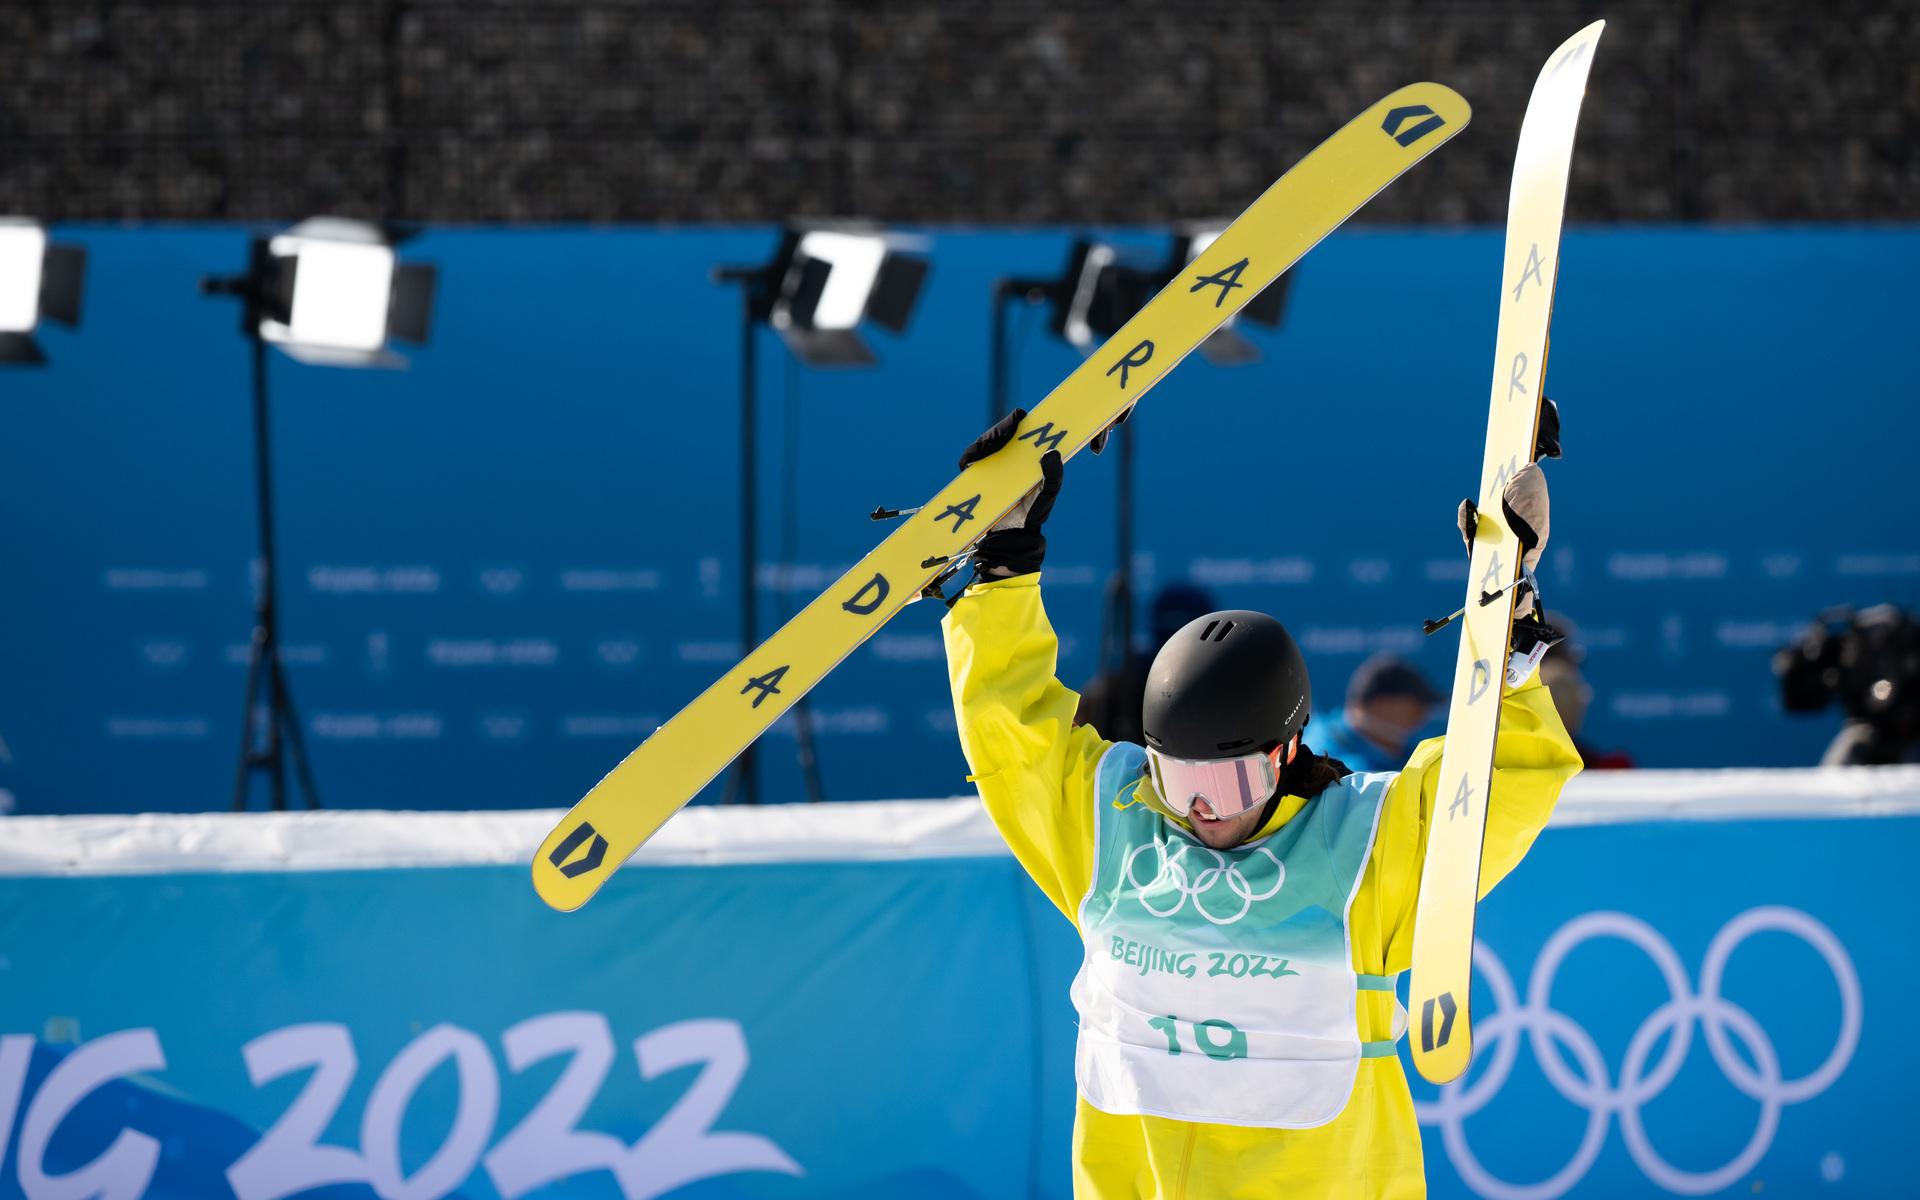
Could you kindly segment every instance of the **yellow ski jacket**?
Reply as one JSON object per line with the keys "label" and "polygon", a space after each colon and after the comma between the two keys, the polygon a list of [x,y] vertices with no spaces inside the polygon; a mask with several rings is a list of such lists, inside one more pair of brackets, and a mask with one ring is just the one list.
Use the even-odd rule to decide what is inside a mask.
{"label": "yellow ski jacket", "polygon": [[[1025,870],[1071,922],[1092,882],[1095,839],[1095,770],[1109,743],[1089,726],[1073,727],[1078,697],[1055,678],[1057,641],[1043,610],[1038,574],[1029,574],[970,586],[942,622],[961,744],[990,817]],[[1326,1125],[1304,1130],[1245,1128],[1103,1113],[1079,1098],[1074,1135],[1074,1185],[1076,1197],[1200,1200],[1265,1197],[1417,1197],[1425,1194],[1421,1144],[1406,1077],[1397,1055],[1363,1059],[1351,1098],[1342,1114]],[[1427,830],[1433,814],[1443,739],[1422,741],[1387,793],[1372,851],[1349,915],[1354,968],[1370,975],[1407,971]],[[1561,788],[1582,763],[1538,677],[1504,693],[1480,878],[1482,897],[1519,862],[1547,821]],[[1392,1038],[1395,1004],[1389,992],[1360,993],[1357,1035],[1364,1041]],[[1260,837],[1297,814],[1306,800],[1288,795]]]}

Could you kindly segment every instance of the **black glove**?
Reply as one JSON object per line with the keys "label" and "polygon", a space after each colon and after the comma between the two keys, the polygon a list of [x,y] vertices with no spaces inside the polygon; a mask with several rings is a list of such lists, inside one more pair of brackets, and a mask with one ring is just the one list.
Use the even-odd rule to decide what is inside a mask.
{"label": "black glove", "polygon": [[1110,437],[1119,426],[1127,421],[1133,410],[1133,406],[1129,406],[1112,422],[1093,437],[1088,444],[1088,448],[1097,456],[1102,453]]}
{"label": "black glove", "polygon": [[[1040,460],[1043,480],[983,536],[974,549],[974,562],[980,578],[995,579],[1039,571],[1047,547],[1041,529],[1054,506],[1065,471],[1060,453],[1050,450]],[[1019,425],[1026,415],[1024,409],[1015,409],[970,444],[958,462],[962,470],[1002,449],[1014,439]]]}
{"label": "black glove", "polygon": [[1538,658],[1534,653],[1540,647],[1550,648],[1564,640],[1564,633],[1549,623],[1538,612],[1530,612],[1526,615],[1516,618],[1512,626],[1512,650],[1517,653]]}
{"label": "black glove", "polygon": [[1543,397],[1539,415],[1534,460],[1561,458],[1560,421],[1557,405],[1552,399]]}
{"label": "black glove", "polygon": [[[1560,437],[1561,427],[1557,404],[1549,398],[1542,397],[1534,454],[1534,462],[1544,459],[1560,459],[1562,451]],[[1462,501],[1457,514],[1457,524],[1471,554],[1477,522],[1477,508],[1471,499]],[[1503,495],[1503,508],[1522,543],[1530,549],[1545,539],[1537,536],[1524,516],[1518,516],[1508,500]]]}
{"label": "black glove", "polygon": [[962,470],[996,452],[1013,440],[1019,425],[1026,415],[1026,409],[1014,408],[969,445],[959,459],[958,467]]}

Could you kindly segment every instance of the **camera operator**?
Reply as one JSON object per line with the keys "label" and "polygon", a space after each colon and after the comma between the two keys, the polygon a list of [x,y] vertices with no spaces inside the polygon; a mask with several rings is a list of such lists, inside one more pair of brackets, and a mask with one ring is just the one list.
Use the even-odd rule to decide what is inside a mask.
{"label": "camera operator", "polygon": [[1796,642],[1774,653],[1773,670],[1780,680],[1784,708],[1790,712],[1818,712],[1838,700],[1848,721],[1823,755],[1820,765],[1877,765],[1920,762],[1920,620],[1888,603],[1859,612],[1840,608],[1821,615]]}

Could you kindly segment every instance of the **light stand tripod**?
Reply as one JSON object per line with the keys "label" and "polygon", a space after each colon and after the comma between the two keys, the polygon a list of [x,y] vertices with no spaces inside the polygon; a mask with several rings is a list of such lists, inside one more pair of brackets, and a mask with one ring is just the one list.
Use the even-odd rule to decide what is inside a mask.
{"label": "light stand tripod", "polygon": [[203,293],[238,296],[243,302],[242,330],[250,348],[257,510],[260,539],[260,574],[255,592],[253,629],[249,647],[240,757],[236,772],[234,811],[247,810],[250,784],[254,771],[267,771],[271,780],[271,803],[275,812],[287,809],[286,771],[290,760],[309,808],[321,807],[281,655],[277,616],[277,565],[272,514],[267,347],[259,328],[266,304],[266,278],[271,266],[265,238],[254,239],[247,275],[201,280]]}
{"label": "light stand tripod", "polygon": [[[1118,442],[1115,515],[1116,565],[1106,587],[1098,668],[1103,675],[1126,668],[1133,657],[1134,600],[1132,586],[1134,486],[1134,442],[1132,424],[1123,421],[1108,436]],[[1064,277],[1059,279],[1001,278],[995,281],[992,296],[988,424],[996,423],[1011,410],[1011,361],[1008,326],[1009,309],[1017,302],[1055,305],[1054,330],[1062,335],[1070,319],[1058,311],[1071,302],[1089,270],[1089,251],[1077,246]],[[1108,283],[1108,292],[1087,288],[1087,309],[1079,318],[1093,317],[1092,332],[1108,335],[1143,304],[1154,288],[1116,274],[1113,278],[1133,284],[1124,298],[1116,298],[1117,283]],[[1095,257],[1091,266],[1097,284],[1107,259]]]}
{"label": "light stand tripod", "polygon": [[1118,678],[1131,667],[1134,657],[1135,606],[1133,584],[1135,463],[1134,424],[1130,418],[1118,426],[1109,436],[1118,443],[1116,471],[1115,546],[1116,565],[1106,588],[1098,672],[1105,678]]}
{"label": "light stand tripod", "polygon": [[1050,301],[1060,289],[1058,281],[1002,277],[995,280],[992,297],[990,354],[990,376],[988,426],[995,424],[1010,410],[1011,385],[1009,375],[1011,367],[1007,325],[1009,310],[1016,299],[1030,305]]}
{"label": "light stand tripod", "polygon": [[[773,268],[719,267],[712,273],[715,283],[740,285],[742,293],[740,404],[741,518],[739,570],[740,574],[741,652],[744,656],[757,645],[758,431],[756,426],[759,328],[769,321],[777,280]],[[819,766],[814,745],[810,707],[804,695],[792,706],[797,758],[809,802],[819,802],[824,798]],[[735,760],[723,802],[757,804],[759,797],[754,745],[750,743]]]}

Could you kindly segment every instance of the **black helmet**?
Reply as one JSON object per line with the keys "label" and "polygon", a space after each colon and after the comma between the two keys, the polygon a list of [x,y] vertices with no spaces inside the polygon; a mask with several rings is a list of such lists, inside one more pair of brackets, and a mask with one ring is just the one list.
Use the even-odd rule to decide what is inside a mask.
{"label": "black helmet", "polygon": [[1150,667],[1144,696],[1143,725],[1148,746],[1174,757],[1196,759],[1228,757],[1287,742],[1305,726],[1311,702],[1307,670],[1297,645],[1281,624],[1267,615],[1243,609],[1211,613],[1186,624],[1159,650]]}

